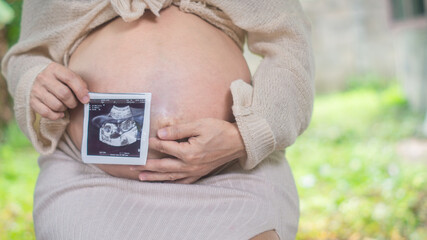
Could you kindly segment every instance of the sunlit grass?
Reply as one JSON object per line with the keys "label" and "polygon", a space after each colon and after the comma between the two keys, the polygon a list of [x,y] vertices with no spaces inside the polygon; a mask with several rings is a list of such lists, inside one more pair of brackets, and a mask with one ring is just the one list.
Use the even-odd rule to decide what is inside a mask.
{"label": "sunlit grass", "polygon": [[427,160],[423,165],[406,162],[396,154],[396,145],[400,140],[417,134],[416,127],[420,125],[421,117],[409,111],[406,103],[397,85],[382,89],[370,87],[359,88],[342,93],[318,97],[316,101],[312,124],[308,130],[288,151],[287,155],[294,172],[301,200],[301,217],[298,239],[427,239],[426,221],[427,179],[426,169]]}
{"label": "sunlit grass", "polygon": [[1,143],[0,148],[0,239],[34,239],[34,233],[32,221],[32,199],[34,187],[38,172],[37,159],[38,154],[34,151],[29,142],[23,135],[15,124],[11,124],[7,129],[5,135],[5,142]]}
{"label": "sunlit grass", "polygon": [[[385,87],[372,86],[356,87],[347,92],[317,97],[312,123],[308,129],[286,153],[293,169],[301,200],[301,215],[298,239],[427,239],[426,221],[427,215],[427,165],[405,161],[396,154],[396,144],[407,137],[416,136],[421,117],[409,111],[407,105],[397,85]],[[15,124],[11,124],[7,129],[5,142],[0,145],[0,239],[34,239],[31,210],[34,186],[38,172],[37,155]]]}

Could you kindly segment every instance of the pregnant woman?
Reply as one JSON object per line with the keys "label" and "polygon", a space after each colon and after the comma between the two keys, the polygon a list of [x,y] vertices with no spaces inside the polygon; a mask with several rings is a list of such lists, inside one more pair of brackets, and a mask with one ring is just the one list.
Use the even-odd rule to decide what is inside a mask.
{"label": "pregnant woman", "polygon": [[[313,98],[312,61],[308,23],[297,0],[257,1],[208,0],[204,1],[176,0],[44,1],[24,1],[20,41],[8,52],[2,63],[2,70],[8,81],[9,89],[15,100],[15,114],[21,128],[41,154],[39,160],[40,172],[34,195],[34,227],[38,239],[294,239],[298,226],[298,196],[290,168],[284,156],[284,151],[307,126],[311,115]],[[152,92],[150,137],[148,158],[146,166],[106,165],[83,164],[80,154],[82,138],[83,104],[88,102],[89,92]],[[264,57],[257,71],[252,78],[242,54],[243,42],[247,36],[249,49]]]}

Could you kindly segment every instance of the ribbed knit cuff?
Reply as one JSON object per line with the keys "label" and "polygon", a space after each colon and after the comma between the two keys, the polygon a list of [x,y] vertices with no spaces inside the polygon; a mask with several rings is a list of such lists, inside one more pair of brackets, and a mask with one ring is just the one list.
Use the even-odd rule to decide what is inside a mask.
{"label": "ribbed knit cuff", "polygon": [[275,150],[276,142],[272,131],[267,121],[255,113],[251,107],[252,100],[253,87],[242,80],[237,80],[232,83],[230,88],[233,96],[233,105],[232,109],[241,135],[244,142],[247,154],[247,157],[239,159],[240,165],[245,169],[252,169],[259,163]]}
{"label": "ribbed knit cuff", "polygon": [[34,81],[38,74],[48,66],[50,62],[47,62],[31,68],[21,77],[14,94],[14,106],[15,116],[19,126],[26,136],[29,138],[37,152],[44,155],[52,153],[56,148],[59,139],[63,133],[65,127],[68,123],[68,119],[61,119],[53,121],[36,116],[36,114],[32,109],[30,105],[30,94]]}
{"label": "ribbed knit cuff", "polygon": [[260,118],[255,115],[248,115],[246,116],[240,116],[236,117],[236,121],[239,128],[239,130],[244,142],[247,154],[247,158],[240,158],[239,161],[240,164],[243,168],[248,170],[253,168],[274,151],[276,143],[274,139],[274,136],[270,128],[265,119]]}

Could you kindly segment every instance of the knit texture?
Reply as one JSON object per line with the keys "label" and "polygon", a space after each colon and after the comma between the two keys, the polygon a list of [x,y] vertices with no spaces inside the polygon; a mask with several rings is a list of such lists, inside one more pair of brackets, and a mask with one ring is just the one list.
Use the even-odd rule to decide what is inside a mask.
{"label": "knit texture", "polygon": [[221,0],[192,1],[188,0],[135,0],[47,1],[35,0],[24,2],[21,35],[18,43],[9,50],[2,62],[2,71],[7,80],[9,90],[15,101],[15,113],[19,126],[31,141],[38,152],[42,154],[50,154],[55,150],[68,122],[68,118],[52,121],[37,117],[29,105],[29,97],[32,85],[37,75],[52,61],[66,65],[71,52],[80,41],[94,28],[118,15],[128,22],[137,19],[142,16],[148,7],[156,16],[161,9],[172,4],[179,6],[182,11],[194,13],[222,30],[232,38],[240,47],[243,43],[246,33],[249,49],[256,54],[260,55],[264,58],[252,79],[252,86],[238,79],[232,83],[231,88],[234,103],[233,110],[248,156],[239,160],[245,169],[251,169],[275,150],[284,148],[292,144],[295,140],[307,127],[311,116],[313,99],[313,60],[309,33],[310,27],[297,0],[273,0],[266,2],[254,0],[231,1]]}
{"label": "knit texture", "polygon": [[[208,0],[204,1],[178,0],[72,0],[64,1],[42,0],[24,1],[20,41],[8,51],[2,62],[2,71],[7,80],[9,91],[14,98],[16,119],[21,129],[31,141],[37,151],[43,155],[39,159],[40,172],[34,195],[34,223],[37,239],[221,239],[225,240],[248,239],[262,232],[274,229],[281,239],[294,239],[298,228],[299,209],[298,196],[292,174],[284,155],[283,149],[292,144],[306,128],[311,117],[313,100],[313,59],[309,34],[310,27],[297,0]],[[51,121],[41,117],[32,110],[29,103],[30,94],[33,83],[39,73],[53,61],[67,66],[69,58],[80,42],[96,27],[118,16],[129,22],[139,19],[148,8],[156,15],[172,4],[178,6],[180,10],[197,15],[223,31],[241,47],[247,37],[249,49],[264,58],[252,79],[252,85],[237,79],[230,86],[233,99],[232,110],[247,151],[247,157],[232,163],[220,172],[204,178],[193,184],[174,184],[141,182],[112,177],[94,166],[82,163],[80,153],[69,137],[64,131],[69,121],[68,113],[62,120]]]}
{"label": "knit texture", "polygon": [[117,240],[130,240],[135,239],[160,240],[247,240],[263,232],[274,229],[282,240],[294,240],[298,227],[299,212],[297,191],[288,162],[283,157],[283,151],[276,151],[251,170],[243,170],[237,161],[218,174],[204,178],[192,184],[150,183],[112,177],[92,165],[82,163],[79,151],[73,144],[68,135],[64,133],[64,138],[59,142],[57,150],[53,154],[41,156],[39,160],[40,174],[36,185],[34,197],[34,226],[37,239],[48,240],[86,240],[90,239]]}

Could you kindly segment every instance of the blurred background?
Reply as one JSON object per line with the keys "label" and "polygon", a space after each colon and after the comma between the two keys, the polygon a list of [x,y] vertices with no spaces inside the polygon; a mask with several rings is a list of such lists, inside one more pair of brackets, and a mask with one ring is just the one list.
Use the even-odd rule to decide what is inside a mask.
{"label": "blurred background", "polygon": [[[292,167],[300,196],[301,218],[297,239],[427,239],[427,61],[427,0],[300,0],[312,23],[312,38],[316,61],[316,98],[312,122],[309,128],[287,151],[287,157]],[[0,79],[0,239],[34,239],[32,219],[32,196],[38,172],[37,154],[20,131],[13,119],[12,100],[8,94],[4,79]],[[0,57],[18,40],[21,1],[0,0]],[[245,56],[253,73],[261,59],[249,53],[246,48]]]}

